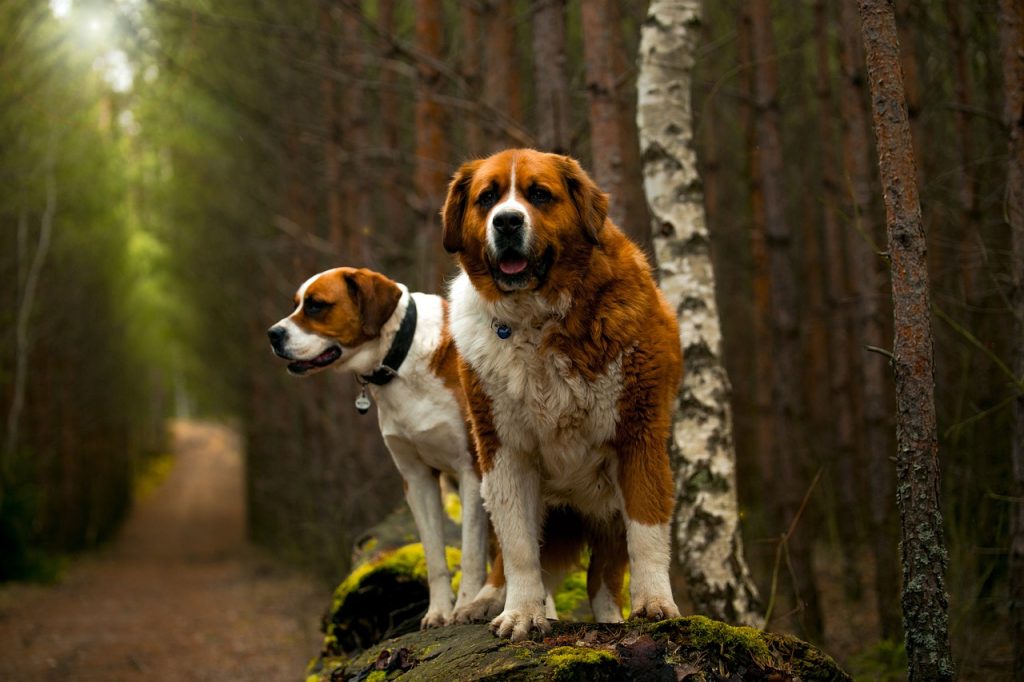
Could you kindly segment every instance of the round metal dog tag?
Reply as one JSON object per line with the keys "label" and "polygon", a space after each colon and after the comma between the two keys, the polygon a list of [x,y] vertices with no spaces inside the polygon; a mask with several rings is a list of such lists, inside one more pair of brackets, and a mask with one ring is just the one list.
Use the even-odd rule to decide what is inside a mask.
{"label": "round metal dog tag", "polygon": [[372,404],[364,389],[355,400],[355,406],[360,414],[366,414]]}

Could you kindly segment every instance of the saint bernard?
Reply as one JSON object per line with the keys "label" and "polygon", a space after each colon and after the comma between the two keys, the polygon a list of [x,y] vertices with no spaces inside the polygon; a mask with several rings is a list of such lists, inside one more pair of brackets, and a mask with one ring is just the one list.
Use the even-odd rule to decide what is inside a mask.
{"label": "saint bernard", "polygon": [[552,554],[551,518],[574,518],[579,537],[591,546],[588,592],[597,621],[621,620],[621,590],[627,562],[630,569],[631,617],[660,619],[679,615],[669,583],[669,526],[674,506],[674,489],[667,448],[673,406],[683,367],[676,316],[657,288],[643,253],[607,217],[608,200],[574,159],[527,149],[514,149],[464,164],[454,175],[442,213],[444,248],[457,255],[462,271],[450,286],[452,334],[460,356],[460,376],[470,404],[473,432],[483,477],[483,496],[502,549],[507,593],[504,609],[490,624],[496,634],[521,641],[533,630],[548,631],[544,608],[547,561],[542,567],[539,547]]}
{"label": "saint bernard", "polygon": [[[445,626],[453,610],[451,580],[445,557],[440,473],[448,474],[458,482],[462,507],[462,576],[455,607],[470,603],[484,584],[489,529],[480,494],[480,475],[467,424],[468,410],[458,376],[457,355],[447,325],[447,302],[438,296],[409,292],[405,286],[367,269],[337,268],[312,276],[297,291],[294,311],[267,331],[274,353],[289,361],[288,371],[302,377],[329,367],[352,372],[377,401],[379,424],[385,442],[404,481],[405,491],[424,549],[429,583],[429,607],[420,624],[424,628]],[[356,403],[362,412],[370,406],[364,392]],[[500,559],[496,559],[496,573],[501,573]],[[493,597],[493,586],[483,593]],[[492,614],[501,609],[490,604]]]}

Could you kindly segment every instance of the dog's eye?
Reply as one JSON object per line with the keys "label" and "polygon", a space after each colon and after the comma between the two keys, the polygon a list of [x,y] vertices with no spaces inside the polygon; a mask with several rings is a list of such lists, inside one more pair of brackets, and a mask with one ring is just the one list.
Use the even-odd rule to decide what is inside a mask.
{"label": "dog's eye", "polygon": [[312,298],[307,298],[304,302],[304,311],[309,315],[316,315],[322,312],[329,307],[328,303]]}
{"label": "dog's eye", "polygon": [[535,205],[541,205],[549,202],[553,198],[550,192],[542,187],[538,186],[531,186],[528,191],[527,197],[530,202]]}
{"label": "dog's eye", "polygon": [[482,208],[489,208],[494,205],[497,199],[497,193],[492,189],[487,189],[479,195],[477,202]]}

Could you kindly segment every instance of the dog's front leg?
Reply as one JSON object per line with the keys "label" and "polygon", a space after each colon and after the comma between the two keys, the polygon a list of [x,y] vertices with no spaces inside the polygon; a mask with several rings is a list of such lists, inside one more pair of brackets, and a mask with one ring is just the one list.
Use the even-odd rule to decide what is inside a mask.
{"label": "dog's front leg", "polygon": [[422,629],[445,626],[451,613],[453,597],[450,572],[447,565],[443,533],[443,513],[438,473],[423,463],[418,456],[413,445],[404,440],[389,438],[386,443],[405,482],[405,497],[412,512],[423,547],[426,562],[429,591],[429,602],[428,609],[420,624]]}
{"label": "dog's front leg", "polygon": [[491,621],[491,628],[497,635],[519,641],[527,638],[533,629],[548,633],[550,629],[545,610],[545,592],[539,556],[539,536],[541,525],[541,507],[539,474],[536,467],[528,465],[525,455],[500,447],[495,455],[492,468],[483,475],[483,496],[488,509],[502,550],[507,591],[504,611]]}
{"label": "dog's front leg", "polygon": [[[669,578],[670,560],[670,524],[674,501],[674,492],[664,437],[659,440],[638,438],[631,441],[620,450],[619,484],[623,519],[625,523],[630,570],[631,618],[648,618],[657,620],[678,617],[680,613],[674,601]],[[647,442],[654,442],[654,446],[644,447]]]}
{"label": "dog's front leg", "polygon": [[470,466],[461,471],[459,486],[462,508],[462,575],[455,607],[455,612],[469,604],[477,594],[483,585],[486,571],[487,545],[487,521],[481,494],[481,482],[477,474]]}

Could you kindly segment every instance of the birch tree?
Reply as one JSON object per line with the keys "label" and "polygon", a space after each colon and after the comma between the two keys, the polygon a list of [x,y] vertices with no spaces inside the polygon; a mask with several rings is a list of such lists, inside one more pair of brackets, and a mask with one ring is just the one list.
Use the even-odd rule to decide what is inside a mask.
{"label": "birch tree", "polygon": [[678,400],[670,446],[677,476],[676,536],[678,557],[683,568],[696,609],[713,617],[761,627],[757,590],[746,566],[740,537],[728,378],[721,360],[722,344],[708,234],[694,148],[690,87],[695,53],[700,37],[700,0],[652,0],[642,29],[639,60],[637,121],[640,135],[645,190],[652,215],[652,236],[662,290],[680,315],[680,330],[686,368]]}
{"label": "birch tree", "polygon": [[860,0],[859,7],[871,94],[874,130],[885,203],[893,303],[895,339],[892,356],[897,410],[896,497],[900,520],[903,575],[902,604],[910,680],[945,681],[954,677],[949,642],[945,571],[947,560],[942,516],[938,498],[940,483],[935,401],[934,360],[925,236],[917,185],[914,155],[904,95],[894,12],[891,0]]}

